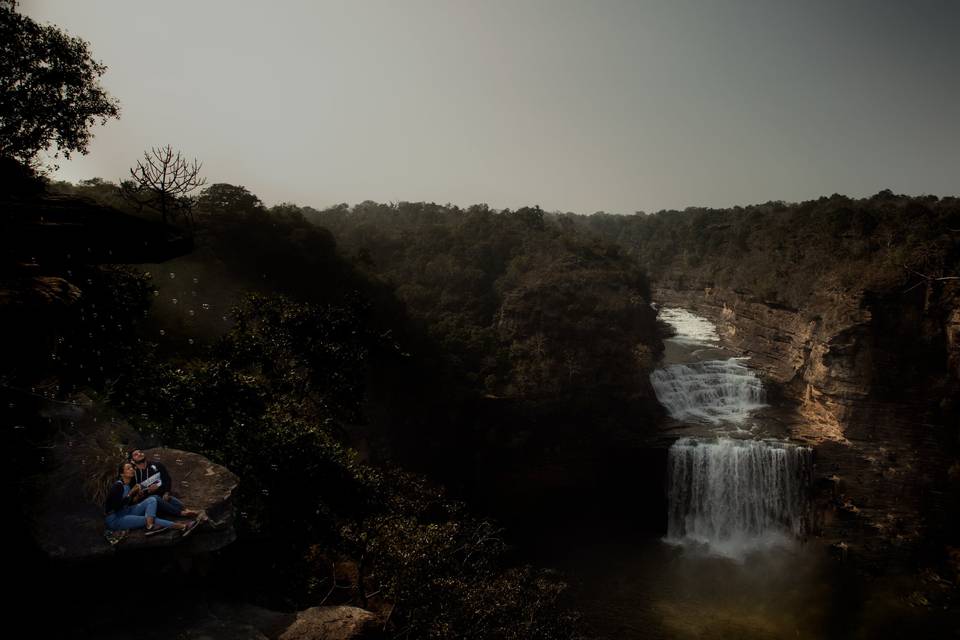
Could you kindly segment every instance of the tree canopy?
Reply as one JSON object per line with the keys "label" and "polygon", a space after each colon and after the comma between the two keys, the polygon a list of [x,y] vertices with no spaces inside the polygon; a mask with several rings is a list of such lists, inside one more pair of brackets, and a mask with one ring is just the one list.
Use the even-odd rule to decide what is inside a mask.
{"label": "tree canopy", "polygon": [[42,25],[16,12],[12,4],[0,4],[0,157],[7,157],[32,166],[39,164],[37,157],[43,151],[54,148],[54,157],[63,156],[69,158],[72,152],[86,153],[92,136],[91,129],[98,121],[102,124],[119,115],[118,102],[98,83],[107,66],[92,58],[88,43],[80,38],[72,36],[52,25]]}

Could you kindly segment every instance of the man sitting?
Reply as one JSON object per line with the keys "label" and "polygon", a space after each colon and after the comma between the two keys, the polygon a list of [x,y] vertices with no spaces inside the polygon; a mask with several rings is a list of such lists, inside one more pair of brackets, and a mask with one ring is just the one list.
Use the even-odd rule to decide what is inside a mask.
{"label": "man sitting", "polygon": [[148,496],[153,495],[157,497],[158,511],[165,514],[174,516],[193,517],[200,515],[196,510],[186,508],[183,502],[172,493],[172,479],[164,464],[158,461],[149,461],[141,449],[135,449],[130,452],[129,458],[132,463],[136,474],[135,482],[142,485],[146,481],[153,476],[159,475],[160,482],[151,484],[146,490]]}

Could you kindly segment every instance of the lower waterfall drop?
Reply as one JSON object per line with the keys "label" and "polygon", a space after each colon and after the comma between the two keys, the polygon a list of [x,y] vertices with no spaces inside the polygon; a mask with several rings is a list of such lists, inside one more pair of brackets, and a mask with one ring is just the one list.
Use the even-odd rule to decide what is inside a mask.
{"label": "lower waterfall drop", "polygon": [[811,474],[812,452],[810,448],[781,442],[721,438],[711,443],[685,437],[671,445],[668,458],[668,529],[666,541],[677,544],[696,543],[707,545],[711,552],[732,557],[741,557],[753,549],[787,543],[804,534],[808,525],[808,488]]}

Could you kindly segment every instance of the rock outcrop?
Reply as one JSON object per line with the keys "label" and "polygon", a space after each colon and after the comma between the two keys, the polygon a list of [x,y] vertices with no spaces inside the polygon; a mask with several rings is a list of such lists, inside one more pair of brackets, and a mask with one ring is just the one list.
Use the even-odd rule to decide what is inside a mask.
{"label": "rock outcrop", "polygon": [[67,560],[87,559],[113,554],[176,546],[178,554],[192,555],[222,548],[235,540],[233,495],[239,481],[232,472],[198,454],[174,449],[148,449],[147,458],[162,461],[171,473],[176,493],[188,507],[204,511],[210,519],[190,536],[182,540],[178,531],[147,537],[142,530],[132,531],[119,543],[111,544],[106,539],[102,505],[91,502],[77,483],[59,481],[55,472],[47,483],[40,505],[36,534],[41,548],[52,558]]}
{"label": "rock outcrop", "polygon": [[[175,638],[182,640],[371,640],[382,637],[382,621],[375,614],[360,608],[348,606],[318,606],[291,613],[279,612],[248,604],[234,603],[216,603],[192,606],[188,603],[176,603],[169,615],[156,618],[137,630],[137,636],[145,640],[164,640]],[[105,620],[92,630],[97,637],[109,640],[129,637],[130,629],[117,629],[117,625]]]}
{"label": "rock outcrop", "polygon": [[895,558],[894,548],[909,550],[912,544],[943,528],[956,518],[957,485],[948,478],[958,437],[957,395],[960,360],[960,287],[950,281],[908,291],[858,292],[839,290],[822,292],[801,310],[766,302],[748,293],[716,288],[696,290],[658,289],[653,297],[663,305],[685,307],[716,322],[723,341],[749,358],[769,384],[799,409],[788,428],[793,439],[813,445],[816,452],[816,500],[819,507],[819,533],[829,540],[844,543],[846,552]]}
{"label": "rock outcrop", "polygon": [[116,467],[125,457],[128,442],[136,441],[139,435],[122,417],[109,407],[78,393],[61,402],[35,398],[31,410],[59,427],[64,435],[54,440],[47,448],[50,459],[39,484],[34,523],[34,536],[39,546],[49,557],[60,560],[83,560],[146,549],[176,547],[178,555],[189,556],[222,548],[235,539],[233,498],[240,479],[230,471],[196,453],[167,448],[146,449],[147,458],[161,461],[171,474],[174,492],[190,508],[204,511],[209,519],[184,540],[177,531],[146,537],[142,531],[131,531],[119,543],[111,544],[107,539],[102,503],[108,485],[116,478]]}

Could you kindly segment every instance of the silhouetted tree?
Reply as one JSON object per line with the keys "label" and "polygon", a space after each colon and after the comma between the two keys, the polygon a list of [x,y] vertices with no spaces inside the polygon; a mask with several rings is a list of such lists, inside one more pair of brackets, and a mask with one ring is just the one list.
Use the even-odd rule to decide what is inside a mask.
{"label": "silhouetted tree", "polygon": [[203,190],[197,200],[198,214],[216,215],[248,213],[254,211],[260,211],[264,209],[262,201],[244,187],[225,183],[215,183]]}
{"label": "silhouetted tree", "polygon": [[119,117],[118,103],[100,86],[99,79],[107,67],[92,58],[86,41],[69,35],[52,25],[40,25],[31,19],[16,12],[14,2],[2,2],[0,6],[0,157],[7,157],[37,168],[37,155],[55,146],[54,158],[61,156],[69,158],[72,151],[85,154],[92,136],[90,129],[98,120],[104,125],[109,118]]}
{"label": "silhouetted tree", "polygon": [[144,152],[144,160],[138,160],[136,166],[129,170],[132,179],[122,182],[122,194],[139,208],[148,207],[159,212],[164,223],[170,219],[179,215],[189,216],[193,203],[189,194],[205,184],[207,180],[199,176],[202,165],[195,159],[189,163],[178,151],[174,151],[170,145]]}

